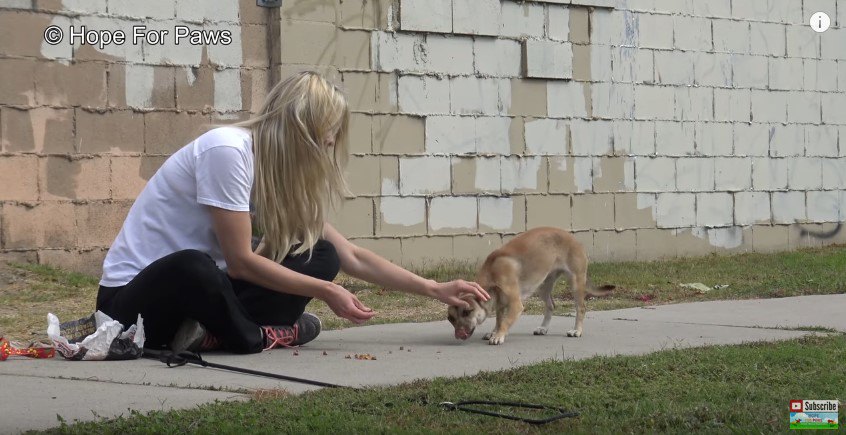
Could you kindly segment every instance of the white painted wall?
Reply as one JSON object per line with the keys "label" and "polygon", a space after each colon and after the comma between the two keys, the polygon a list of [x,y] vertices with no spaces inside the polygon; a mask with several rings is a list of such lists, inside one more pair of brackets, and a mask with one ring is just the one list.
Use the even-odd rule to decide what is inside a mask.
{"label": "white painted wall", "polygon": [[[512,228],[509,199],[520,195],[549,194],[548,179],[555,170],[571,178],[577,194],[593,194],[595,181],[603,176],[601,156],[625,157],[624,189],[639,193],[638,206],[652,208],[656,228],[685,229],[716,247],[733,249],[743,243],[743,228],[752,225],[841,222],[846,211],[846,51],[843,13],[846,3],[771,0],[671,2],[617,0],[612,8],[592,11],[588,66],[579,64],[571,19],[574,6],[552,2],[401,0],[399,32],[374,32],[374,70],[399,74],[399,111],[426,117],[425,154],[438,157],[403,159],[400,165],[400,195],[435,196],[429,207],[431,228],[456,227],[473,232],[472,220],[457,211],[473,213],[472,206],[443,213],[444,198],[452,195],[444,175],[449,158],[478,156],[474,184],[479,190],[478,222],[492,228]],[[540,114],[514,114],[515,102],[527,97],[515,80],[527,77],[545,83],[546,102]],[[824,34],[814,33],[805,22],[813,9],[829,8],[834,26]],[[523,118],[522,144],[514,144],[508,121]],[[485,197],[499,185],[502,198]],[[483,133],[510,140],[480,140]],[[481,119],[497,121],[496,125],[479,123]]]}

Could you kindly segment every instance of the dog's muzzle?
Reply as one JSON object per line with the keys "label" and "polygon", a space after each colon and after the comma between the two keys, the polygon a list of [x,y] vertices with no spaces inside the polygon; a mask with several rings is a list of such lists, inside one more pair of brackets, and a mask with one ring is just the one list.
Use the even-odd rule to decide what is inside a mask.
{"label": "dog's muzzle", "polygon": [[473,331],[468,332],[464,329],[456,329],[455,332],[455,338],[458,339],[465,340],[471,336],[472,336],[473,332]]}

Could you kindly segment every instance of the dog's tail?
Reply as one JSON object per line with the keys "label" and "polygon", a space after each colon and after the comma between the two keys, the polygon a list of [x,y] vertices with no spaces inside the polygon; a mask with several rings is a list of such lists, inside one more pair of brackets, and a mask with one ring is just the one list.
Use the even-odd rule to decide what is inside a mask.
{"label": "dog's tail", "polygon": [[614,285],[604,285],[597,287],[588,279],[587,292],[588,294],[595,297],[602,297],[610,295],[617,287]]}

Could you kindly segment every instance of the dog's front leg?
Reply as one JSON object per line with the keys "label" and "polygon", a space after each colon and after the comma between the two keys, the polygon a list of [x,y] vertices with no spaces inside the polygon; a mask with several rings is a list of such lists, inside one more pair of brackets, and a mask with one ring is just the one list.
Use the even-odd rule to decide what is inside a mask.
{"label": "dog's front leg", "polygon": [[518,293],[515,297],[510,297],[509,305],[503,310],[498,310],[496,325],[496,327],[489,339],[489,344],[494,345],[498,345],[504,343],[507,332],[523,311],[523,305]]}
{"label": "dog's front leg", "polygon": [[[482,338],[486,341],[490,341],[492,337],[501,329],[501,325],[504,318],[505,318],[507,306],[499,302],[496,307],[496,316],[495,323],[494,327],[492,331],[485,334]],[[489,344],[499,344],[497,343],[491,343]]]}

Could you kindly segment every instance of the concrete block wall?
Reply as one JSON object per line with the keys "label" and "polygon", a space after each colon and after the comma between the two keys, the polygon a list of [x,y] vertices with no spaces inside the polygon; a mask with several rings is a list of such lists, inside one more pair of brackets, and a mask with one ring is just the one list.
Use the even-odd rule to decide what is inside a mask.
{"label": "concrete block wall", "polygon": [[[477,261],[516,233],[545,224],[570,229],[586,245],[594,260],[615,261],[750,251],[774,251],[846,241],[838,224],[846,219],[846,151],[843,142],[846,89],[842,18],[846,3],[783,0],[682,2],[621,0],[604,2],[481,0],[399,0],[389,3],[382,26],[371,30],[368,100],[379,103],[356,108],[357,131],[371,131],[371,141],[356,151],[364,160],[350,168],[356,199],[347,206],[373,215],[341,212],[338,221],[347,234],[405,264],[426,264],[449,258]],[[806,23],[818,9],[832,16],[832,29],[818,35]],[[355,76],[353,95],[359,95],[359,72],[340,69],[345,85]]]}
{"label": "concrete block wall", "polygon": [[[691,1],[633,0],[285,0],[280,13],[281,52],[267,55],[266,16],[246,0],[237,7],[210,7],[204,1],[166,0],[157,8],[107,0],[92,3],[0,0],[0,70],[0,133],[3,139],[0,176],[1,253],[69,264],[92,261],[107,247],[132,199],[161,160],[190,138],[194,127],[244,116],[261,102],[270,71],[286,74],[303,69],[317,69],[345,88],[352,108],[351,157],[348,176],[354,196],[330,218],[346,236],[396,262],[417,267],[453,259],[476,261],[518,233],[544,224],[570,229],[597,261],[616,261],[750,251],[774,251],[846,241],[840,226],[846,216],[846,54],[844,47],[846,4],[839,0],[725,0]],[[111,47],[102,52],[87,46],[63,50],[40,43],[44,26],[69,20],[105,29],[137,22],[168,28],[181,21],[200,27],[233,29],[239,50],[216,46],[198,51],[188,47]],[[816,34],[805,22],[818,9],[832,16],[832,28]],[[72,81],[65,70],[87,79]]]}
{"label": "concrete block wall", "polygon": [[[245,117],[261,103],[269,82],[270,63],[267,53],[267,12],[250,1],[213,3],[190,0],[165,0],[150,2],[103,0],[89,2],[40,0],[4,1],[0,1],[0,200],[0,260],[36,261],[99,275],[102,260],[139,191],[166,158],[213,123],[227,123]],[[193,31],[229,32],[230,44],[174,44],[175,27],[184,25]],[[83,44],[78,37],[73,45],[69,43],[70,28],[101,32],[123,31],[128,39],[122,44]],[[168,30],[166,38],[158,42],[146,38],[133,41],[133,26],[146,26],[147,30]],[[57,46],[46,43],[43,35],[48,26],[59,26],[65,37]]]}

